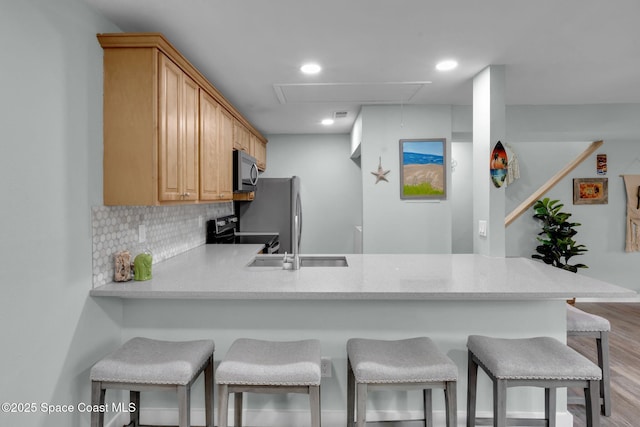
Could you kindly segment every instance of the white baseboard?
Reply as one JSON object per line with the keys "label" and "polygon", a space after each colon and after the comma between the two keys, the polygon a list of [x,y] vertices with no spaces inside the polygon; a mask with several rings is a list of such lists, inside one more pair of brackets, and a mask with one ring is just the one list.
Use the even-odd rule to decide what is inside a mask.
{"label": "white baseboard", "polygon": [[[254,427],[304,427],[310,425],[309,412],[302,410],[254,410],[248,409],[244,411],[243,425]],[[177,409],[161,408],[151,408],[147,409],[141,408],[141,420],[142,424],[159,425],[177,425],[178,417]],[[419,420],[422,416],[421,411],[368,411],[367,416],[367,421],[389,421],[401,419],[410,420]],[[346,411],[336,410],[322,410],[322,427],[346,427]],[[573,427],[573,416],[567,412],[559,412],[556,417],[557,427]],[[205,426],[205,414],[204,409],[193,409],[191,416],[191,424],[195,426]],[[106,427],[121,427],[127,423],[129,419],[128,413],[120,413],[108,423]],[[434,425],[445,425],[445,411],[435,411],[433,417]],[[544,413],[508,413],[509,417],[543,418]],[[417,422],[394,422],[393,427],[412,427],[423,424]],[[466,427],[466,413],[458,412],[458,427]],[[491,417],[490,413],[478,412],[478,417]],[[229,420],[233,420],[233,410],[229,414]],[[215,419],[217,425],[217,413]]]}

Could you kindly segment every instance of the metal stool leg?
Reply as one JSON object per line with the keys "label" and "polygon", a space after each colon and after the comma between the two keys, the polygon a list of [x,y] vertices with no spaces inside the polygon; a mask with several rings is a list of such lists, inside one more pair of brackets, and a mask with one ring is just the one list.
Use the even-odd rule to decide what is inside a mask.
{"label": "metal stool leg", "polygon": [[191,427],[190,418],[190,386],[178,386],[177,390],[179,405],[178,403],[179,411],[179,427]]}
{"label": "metal stool leg", "polygon": [[446,427],[457,427],[457,385],[456,381],[450,381],[445,383],[445,395],[446,417]]}
{"label": "metal stool leg", "polygon": [[228,399],[229,395],[228,390],[228,386],[225,384],[220,384],[218,387],[218,397],[219,401],[218,412],[218,427],[228,427]]}
{"label": "metal stool leg", "polygon": [[139,417],[140,417],[140,391],[130,391],[130,401],[133,406],[133,410],[129,414],[130,420],[129,427],[139,427],[140,425]]}
{"label": "metal stool leg", "polygon": [[365,427],[366,419],[366,413],[367,389],[367,384],[357,384],[356,399],[357,403],[356,418],[357,419],[356,424],[357,427]]}
{"label": "metal stool leg", "polygon": [[594,380],[590,380],[588,384],[584,391],[586,403],[585,401],[587,420],[587,427],[600,427],[600,404],[599,406],[600,399],[599,395],[600,387],[600,381]]}
{"label": "metal stool leg", "polygon": [[468,352],[468,377],[467,400],[467,427],[475,427],[476,417],[476,394],[478,371],[478,365],[474,358],[473,353]]}
{"label": "metal stool leg", "polygon": [[243,393],[237,391],[234,395],[234,427],[242,427],[243,405]]}
{"label": "metal stool leg", "polygon": [[320,398],[321,400],[320,391],[320,386],[310,386],[309,389],[310,409],[311,413],[311,427],[320,427],[321,423],[321,413]]}
{"label": "metal stool leg", "polygon": [[[104,405],[105,399],[105,394],[106,390],[102,388],[102,383],[99,381],[92,381],[92,406],[100,405]],[[104,423],[104,412],[100,411],[93,411],[91,414],[91,427],[103,427]]]}
{"label": "metal stool leg", "polygon": [[603,331],[597,341],[598,359],[598,363],[602,370],[602,380],[600,386],[600,392],[602,399],[602,409],[603,415],[608,417],[611,416],[611,396],[610,375],[609,352],[609,331]]}
{"label": "metal stool leg", "polygon": [[215,381],[214,376],[215,376],[213,355],[209,360],[204,372],[205,388],[205,417],[206,427],[214,427],[213,416],[214,418],[214,385]]}
{"label": "metal stool leg", "polygon": [[432,393],[432,389],[424,389],[423,392],[424,424],[425,427],[433,427],[433,416]]}
{"label": "metal stool leg", "polygon": [[507,385],[505,380],[495,379],[493,381],[493,393],[494,423],[494,427],[506,427],[506,395]]}
{"label": "metal stool leg", "polygon": [[545,388],[545,418],[548,423],[548,427],[556,427],[556,410],[557,394],[555,388]]}
{"label": "metal stool leg", "polygon": [[354,422],[355,408],[355,378],[351,364],[350,360],[347,358],[347,422],[346,427],[353,427]]}

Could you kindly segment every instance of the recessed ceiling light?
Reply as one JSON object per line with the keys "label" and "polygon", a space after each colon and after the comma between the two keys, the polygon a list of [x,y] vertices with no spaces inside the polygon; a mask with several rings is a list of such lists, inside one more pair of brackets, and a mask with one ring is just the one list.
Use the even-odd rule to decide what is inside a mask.
{"label": "recessed ceiling light", "polygon": [[331,125],[334,123],[334,120],[330,118],[329,118],[321,120],[321,123],[326,126]]}
{"label": "recessed ceiling light", "polygon": [[445,60],[440,62],[436,65],[436,69],[440,71],[447,71],[455,69],[458,65],[457,61],[453,60]]}
{"label": "recessed ceiling light", "polygon": [[308,74],[315,74],[319,73],[321,70],[321,66],[315,63],[308,63],[303,65],[302,65],[300,69],[303,73]]}

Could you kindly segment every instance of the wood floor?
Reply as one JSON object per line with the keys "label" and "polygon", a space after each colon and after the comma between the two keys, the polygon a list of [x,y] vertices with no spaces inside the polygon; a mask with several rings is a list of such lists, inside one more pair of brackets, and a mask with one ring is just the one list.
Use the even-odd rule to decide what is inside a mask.
{"label": "wood floor", "polygon": [[[577,303],[576,307],[593,314],[599,315],[608,319],[611,323],[610,344],[611,387],[612,393],[612,417],[601,417],[601,427],[640,427],[640,304],[614,303]],[[569,345],[595,362],[596,358],[595,339],[583,337],[570,337],[567,341]],[[569,410],[574,416],[574,427],[581,427],[586,426],[584,406],[580,405],[569,405]]]}

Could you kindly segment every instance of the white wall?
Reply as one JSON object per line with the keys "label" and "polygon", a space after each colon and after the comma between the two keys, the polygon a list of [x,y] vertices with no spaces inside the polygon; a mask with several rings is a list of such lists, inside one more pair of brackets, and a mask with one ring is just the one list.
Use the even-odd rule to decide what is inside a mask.
{"label": "white wall", "polygon": [[[640,134],[640,104],[624,105],[556,106],[527,106],[511,107],[507,109],[508,137],[521,160],[523,178],[507,189],[507,212],[586,148],[594,140],[604,139],[604,145],[558,184],[547,196],[562,200],[565,205],[564,210],[573,214],[572,219],[582,224],[575,239],[589,248],[587,253],[575,259],[588,265],[589,269],[581,269],[579,274],[602,279],[635,290],[640,290],[637,278],[640,273],[640,253],[624,253],[625,236],[626,200],[623,181],[619,175],[623,173],[640,173]],[[596,177],[596,156],[600,152],[608,155],[609,201],[608,205],[573,205],[572,178]],[[529,211],[507,228],[507,255],[530,256],[535,250],[535,234],[539,227]]]}
{"label": "white wall", "polygon": [[[2,327],[2,350],[0,354],[0,401],[75,405],[90,402],[89,370],[93,363],[121,343],[122,303],[106,299],[94,300],[88,296],[92,278],[90,206],[101,203],[102,145],[102,51],[95,37],[98,32],[118,31],[113,25],[96,15],[83,3],[75,0],[41,1],[0,1],[0,49],[3,57],[0,82],[0,181],[4,190],[0,212],[0,266],[3,296],[0,300],[0,323]],[[79,413],[46,415],[38,407],[37,412],[19,414],[0,412],[0,426],[89,426],[89,415]]]}
{"label": "white wall", "polygon": [[[579,274],[597,278],[635,290],[640,291],[637,278],[640,273],[639,253],[624,253],[625,231],[624,227],[626,198],[621,173],[640,173],[640,122],[640,104],[616,105],[563,106],[508,106],[506,111],[507,121],[507,141],[514,149],[519,158],[522,178],[506,188],[505,215],[509,213],[551,177],[581,153],[592,141],[603,139],[604,145],[544,196],[560,199],[565,205],[564,210],[573,214],[572,219],[582,224],[578,229],[577,241],[586,245],[590,251],[574,260],[587,264],[590,268],[580,270]],[[608,155],[609,205],[572,205],[572,179],[578,177],[596,177],[595,158],[599,152]],[[534,253],[537,242],[535,238],[539,228],[530,209],[509,226],[506,231],[506,255],[529,257]],[[454,111],[454,120],[457,129],[467,129],[469,120],[468,108],[457,107]],[[465,207],[456,205],[456,209],[473,209],[470,199]],[[457,228],[452,234],[457,235]]]}
{"label": "white wall", "polygon": [[[490,256],[505,257],[505,235],[504,222],[501,218],[505,203],[504,189],[496,187],[489,178],[489,170],[482,165],[491,157],[491,153],[498,141],[505,141],[505,65],[491,65],[476,75],[473,80],[473,153],[474,161],[477,166],[473,171],[473,203],[474,253]],[[480,224],[481,220],[485,225],[486,232],[480,235]]]}
{"label": "white wall", "polygon": [[267,177],[286,177],[296,175],[301,178],[301,191],[304,223],[301,244],[301,253],[354,253],[354,227],[361,224],[362,201],[360,171],[356,163],[350,159],[351,151],[351,142],[348,135],[269,135],[267,147],[267,170],[260,176]]}
{"label": "white wall", "polygon": [[[398,106],[366,106],[362,108],[362,136],[361,153],[363,208],[363,248],[365,253],[451,253],[451,200],[435,201],[400,200],[399,139],[434,138],[447,138],[447,153],[451,152],[451,127],[452,114],[450,106]],[[387,176],[388,182],[381,181],[376,184],[376,178],[370,173],[377,170],[380,157],[384,170],[391,170]],[[451,177],[450,170],[447,166],[447,187],[450,187]]]}
{"label": "white wall", "polygon": [[452,215],[452,253],[473,253],[474,230],[473,225],[473,211],[472,207],[473,197],[473,188],[471,184],[473,177],[473,150],[472,143],[468,142],[452,142],[452,160],[455,166],[452,165],[451,195]]}

